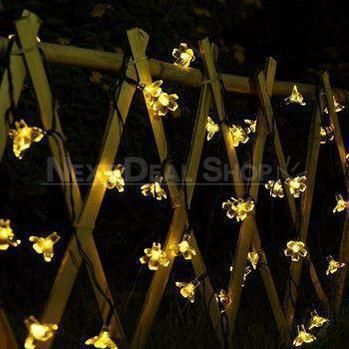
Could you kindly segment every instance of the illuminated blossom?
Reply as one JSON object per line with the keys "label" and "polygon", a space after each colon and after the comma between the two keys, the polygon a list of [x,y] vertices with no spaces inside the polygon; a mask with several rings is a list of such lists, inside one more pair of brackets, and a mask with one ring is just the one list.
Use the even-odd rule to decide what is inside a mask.
{"label": "illuminated blossom", "polygon": [[46,262],[51,262],[51,261],[54,256],[54,245],[60,240],[60,236],[55,232],[53,232],[53,233],[46,237],[31,236],[29,237],[29,241],[34,243],[33,248],[38,254],[42,254]]}
{"label": "illuminated blossom", "polygon": [[234,218],[238,221],[242,221],[246,218],[248,213],[252,211],[254,208],[254,202],[252,199],[248,198],[245,200],[242,198],[235,199],[233,196],[230,201],[229,199],[225,202],[223,202],[222,207],[224,209],[228,212],[226,212],[227,217],[231,219]]}
{"label": "illuminated blossom", "polygon": [[328,267],[326,271],[326,275],[331,275],[335,273],[340,269],[345,267],[345,263],[334,260],[332,256],[328,256],[327,258],[328,262]]}
{"label": "illuminated blossom", "polygon": [[57,324],[42,324],[33,316],[31,316],[25,320],[25,325],[28,331],[28,335],[25,340],[24,347],[26,349],[35,349],[39,342],[45,342],[53,337],[58,328]]}
{"label": "illuminated blossom", "polygon": [[297,336],[294,340],[293,343],[293,345],[297,347],[302,345],[305,343],[311,343],[315,341],[316,339],[316,337],[310,333],[306,331],[304,325],[300,325],[302,326],[297,326],[298,335]]}
{"label": "illuminated blossom", "polygon": [[256,132],[257,120],[245,119],[244,118],[244,122],[246,125],[247,126],[245,130],[247,134],[254,133]]}
{"label": "illuminated blossom", "polygon": [[344,200],[342,195],[341,194],[337,194],[339,195],[336,195],[336,205],[333,210],[333,213],[337,212],[341,212],[348,208],[349,208],[349,201],[346,201]]}
{"label": "illuminated blossom", "polygon": [[207,141],[211,140],[218,131],[219,133],[219,125],[214,122],[211,118],[212,117],[208,116],[206,127],[207,135]]}
{"label": "illuminated blossom", "polygon": [[[343,110],[345,107],[338,102],[335,97],[336,96],[333,96],[334,108],[336,113],[337,113]],[[326,107],[325,106],[324,111],[327,115],[328,113],[328,108]]]}
{"label": "illuminated blossom", "polygon": [[281,180],[280,179],[275,181],[274,180],[270,180],[265,184],[265,188],[270,191],[269,192],[270,196],[276,198],[283,198],[284,196],[284,192]]}
{"label": "illuminated blossom", "polygon": [[238,147],[240,143],[242,143],[244,144],[248,142],[249,138],[249,137],[245,131],[241,126],[233,125],[230,128],[230,129],[232,136],[233,143],[233,147]]}
{"label": "illuminated blossom", "polygon": [[334,132],[332,126],[328,126],[324,127],[321,126],[320,131],[320,142],[321,144],[325,144],[334,140]]}
{"label": "illuminated blossom", "polygon": [[326,323],[330,320],[329,319],[319,316],[316,310],[315,310],[311,313],[311,317],[309,326],[309,330],[314,329],[312,328],[317,328],[321,327]]}
{"label": "illuminated blossom", "polygon": [[260,259],[260,256],[258,252],[254,251],[250,251],[249,253],[248,251],[247,260],[249,261],[255,271],[257,268],[257,266]]}
{"label": "illuminated blossom", "polygon": [[124,169],[125,169],[123,165],[119,164],[113,169],[114,170],[104,172],[105,185],[108,189],[112,189],[116,188],[119,192],[123,192],[124,190],[125,185],[125,181],[123,177]]}
{"label": "illuminated blossom", "polygon": [[26,124],[24,120],[20,120],[15,122],[15,129],[9,129],[9,136],[13,141],[13,151],[15,155],[18,159],[22,159],[25,151],[28,150],[33,142],[37,143],[37,142],[41,141],[44,136],[43,130],[37,127],[30,127]]}
{"label": "illuminated blossom", "polygon": [[166,193],[164,189],[162,189],[161,185],[163,180],[163,176],[156,176],[155,179],[154,183],[150,183],[144,184],[141,188],[142,194],[145,196],[151,196],[156,199],[159,200],[166,199],[167,197]]}
{"label": "illuminated blossom", "polygon": [[188,299],[191,303],[194,303],[195,299],[195,292],[200,283],[196,280],[192,281],[194,282],[187,283],[181,282],[175,282],[176,286],[180,288],[180,293],[183,297]]}
{"label": "illuminated blossom", "polygon": [[181,255],[187,260],[191,260],[193,256],[197,255],[196,254],[196,250],[190,245],[190,242],[191,236],[185,233],[181,242],[175,245],[172,245],[170,249],[172,253],[176,256],[180,256]]}
{"label": "illuminated blossom", "polygon": [[86,345],[92,345],[96,348],[103,349],[118,349],[117,345],[116,344],[111,338],[109,329],[105,327],[105,328],[102,329],[98,335],[87,340],[85,342]]}
{"label": "illuminated blossom", "polygon": [[231,303],[231,297],[228,291],[221,289],[218,294],[215,295],[216,299],[217,302],[222,306],[221,313],[227,312],[226,311],[227,309]]}
{"label": "illuminated blossom", "polygon": [[152,248],[148,248],[144,249],[144,251],[145,255],[139,259],[142,264],[147,264],[148,262],[148,268],[151,270],[158,270],[159,266],[163,266],[167,267],[168,266],[170,262],[167,256],[166,252],[165,252],[161,249],[161,245],[162,244],[153,242]]}
{"label": "illuminated blossom", "polygon": [[300,92],[299,93],[296,85],[294,85],[293,88],[292,92],[290,96],[284,99],[285,103],[288,104],[294,103],[298,104],[302,106],[306,105],[306,104],[303,99],[303,97]]}
{"label": "illuminated blossom", "polygon": [[8,220],[0,219],[0,251],[4,251],[8,249],[10,246],[15,247],[16,247],[22,242],[19,240],[15,240],[15,235],[10,225],[10,220]]}
{"label": "illuminated blossom", "polygon": [[191,62],[195,60],[195,58],[194,53],[192,49],[188,48],[188,45],[185,43],[181,43],[178,49],[174,49],[172,53],[172,57],[176,58],[174,65],[179,65],[185,67],[189,67]]}
{"label": "illuminated blossom", "polygon": [[299,258],[305,258],[307,255],[307,250],[306,250],[304,242],[300,241],[292,241],[292,240],[287,243],[287,247],[284,251],[285,256],[290,257],[293,262],[297,262],[301,259]]}
{"label": "illuminated blossom", "polygon": [[289,188],[291,194],[296,198],[300,197],[301,193],[305,191],[306,189],[306,176],[296,176],[298,177],[291,178],[291,177],[286,179],[285,183]]}

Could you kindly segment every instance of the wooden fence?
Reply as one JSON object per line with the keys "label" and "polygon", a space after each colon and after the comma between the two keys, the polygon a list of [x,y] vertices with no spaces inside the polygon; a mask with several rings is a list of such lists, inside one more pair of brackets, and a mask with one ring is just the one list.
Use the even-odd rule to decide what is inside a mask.
{"label": "wooden fence", "polygon": [[[234,169],[231,187],[238,198],[249,194],[257,203],[259,186],[252,186],[248,189],[242,178],[238,158],[232,143],[232,135],[225,122],[225,108],[222,94],[224,90],[231,93],[257,94],[261,103],[252,158],[255,171],[252,176],[258,183],[261,179],[258,165],[262,164],[265,144],[272,131],[273,148],[283,180],[289,177],[278,129],[275,123],[271,101],[273,95],[288,96],[294,83],[275,81],[276,63],[271,57],[267,60],[264,70],[260,71],[254,79],[233,75],[218,73],[216,68],[217,48],[207,38],[199,43],[204,70],[181,67],[147,58],[146,53],[149,37],[145,32],[137,28],[127,31],[132,57],[124,67],[124,55],[38,42],[36,38],[41,22],[35,14],[25,10],[22,17],[15,21],[16,39],[11,51],[8,68],[4,73],[0,91],[0,161],[3,156],[7,143],[9,126],[6,114],[12,103],[9,95],[10,69],[14,103],[18,103],[26,75],[30,77],[36,96],[43,128],[49,131],[55,123],[55,130],[64,136],[57,111],[53,107],[53,99],[41,51],[50,63],[80,66],[104,71],[124,73],[128,78],[146,85],[151,84],[153,78],[176,82],[188,86],[200,88],[200,95],[185,177],[194,183],[197,177],[206,133],[207,117],[213,107],[221,122],[220,126],[230,167]],[[74,221],[75,234],[71,237],[41,318],[43,322],[59,324],[61,320],[78,273],[78,268],[84,263],[78,248],[83,248],[93,265],[98,283],[109,298],[113,300],[93,236],[94,227],[107,188],[97,184],[104,171],[111,170],[117,154],[123,130],[137,86],[129,83],[127,79],[122,84],[115,100],[117,107],[109,116],[95,177],[86,198],[82,198],[69,155],[64,162],[60,157],[64,150],[62,145],[49,138],[49,144],[62,185],[67,206]],[[232,338],[238,312],[248,251],[252,250],[259,251],[264,267],[259,269],[282,342],[289,342],[295,313],[295,304],[304,262],[291,263],[290,274],[295,282],[288,286],[284,301],[280,300],[268,263],[254,212],[241,223],[238,241],[234,254],[233,269],[228,287],[232,301],[226,312],[229,323],[229,336],[221,329],[221,314],[218,304],[209,299],[215,290],[207,276],[200,286],[219,342],[232,347]],[[186,192],[173,181],[175,169],[171,163],[165,161],[168,157],[167,141],[162,121],[152,117],[152,111],[148,110],[149,119],[153,132],[160,162],[165,164],[164,175],[173,208],[173,215],[164,246],[169,255],[170,246],[180,241],[188,224],[187,208],[193,198],[194,186],[188,186]],[[132,337],[127,340],[117,313],[113,312],[111,324],[111,333],[120,348],[144,348],[166,288],[173,265],[172,257],[169,266],[155,271]],[[307,242],[320,144],[320,118],[323,106],[317,105],[312,120],[308,143],[306,169],[307,188],[301,200],[300,240]],[[346,153],[333,101],[334,94],[342,101],[349,102],[349,92],[331,88],[327,72],[321,74],[321,89],[324,93],[347,190],[349,185],[346,169]],[[0,347],[6,349],[19,349],[4,311],[0,311]],[[338,260],[349,263],[349,243],[348,212],[346,212]],[[322,303],[328,308],[329,301],[321,285],[314,266],[310,263],[309,275],[317,295]],[[206,272],[205,262],[192,231],[192,241],[197,253],[191,261],[197,276]],[[345,281],[346,269],[336,278],[335,309],[340,309]],[[101,315],[106,322],[109,312],[109,307],[91,279]],[[297,211],[294,197],[287,191],[286,198],[292,219],[296,223]],[[315,98],[317,91],[313,85],[297,84],[304,96]],[[5,52],[9,43],[6,38],[0,41],[0,54]],[[53,340],[41,344],[40,348],[51,348]],[[72,188],[72,200],[69,194],[66,185]]]}

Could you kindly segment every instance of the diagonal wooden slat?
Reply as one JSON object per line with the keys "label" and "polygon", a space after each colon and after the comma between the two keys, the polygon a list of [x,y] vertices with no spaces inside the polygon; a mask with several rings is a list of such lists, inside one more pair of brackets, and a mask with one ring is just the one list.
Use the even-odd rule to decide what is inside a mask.
{"label": "diagonal wooden slat", "polygon": [[[42,122],[46,129],[50,129],[54,123],[56,125],[55,131],[64,137],[57,114],[52,107],[53,100],[45,70],[40,54],[36,46],[36,40],[33,34],[31,23],[27,18],[20,18],[15,24],[28,69],[38,101]],[[59,323],[72,287],[76,277],[78,269],[75,264],[81,265],[81,259],[74,236],[72,239],[73,245],[68,249],[60,270],[58,279],[64,282],[57,287],[57,282],[55,282],[51,295],[43,317],[44,321]],[[50,138],[49,142],[56,164],[57,171],[61,179],[62,185],[66,188],[64,191],[67,204],[71,215],[73,212],[73,207],[76,214],[80,214],[82,207],[82,201],[80,192],[69,155],[64,152],[63,145]],[[99,256],[92,235],[91,225],[87,226],[84,225],[81,229],[77,229],[77,235],[85,252],[88,252],[93,265],[96,276],[99,283],[110,299],[112,298]],[[98,291],[94,283],[93,284],[95,293],[102,317],[105,321],[110,311],[106,306],[104,297]],[[115,311],[112,318],[111,329],[112,333],[119,338],[124,338],[123,329]],[[127,97],[124,96],[124,100],[128,101],[123,106],[128,110],[133,94],[127,87]],[[103,185],[99,185],[98,193],[102,198],[105,190]],[[67,279],[66,269],[66,265],[70,265],[72,272]],[[53,341],[42,344],[42,347],[49,348]],[[68,185],[72,191],[72,202],[70,195]],[[61,159],[61,154],[65,154],[66,159]],[[59,289],[59,293],[56,298],[55,290]],[[117,120],[117,116],[111,115],[112,119]],[[113,161],[106,166],[112,167]],[[74,259],[74,264],[72,261],[72,256]],[[120,125],[116,125],[117,129]]]}
{"label": "diagonal wooden slat", "polygon": [[[218,116],[221,122],[221,128],[225,142],[226,149],[230,166],[233,171],[233,183],[238,197],[243,197],[245,192],[244,184],[241,177],[241,173],[235,150],[232,144],[232,136],[228,126],[224,123],[225,119],[225,113],[223,103],[223,98],[221,92],[221,86],[218,74],[216,70],[213,58],[209,50],[209,41],[206,39],[201,42],[200,47],[204,62],[210,81]],[[266,289],[275,314],[277,323],[283,337],[287,336],[285,329],[282,310],[269,269],[266,267],[263,274],[263,280],[266,285]],[[260,251],[261,244],[254,216],[253,214],[246,218],[245,227],[246,231],[252,231],[253,243]],[[245,259],[239,258],[238,266],[235,262],[233,272],[237,276],[234,280],[236,283],[236,289],[241,286],[243,275],[245,270],[244,263],[246,263],[247,251]],[[232,304],[228,309],[228,313],[231,332],[233,330],[235,322],[234,314],[236,314],[239,303],[238,298],[230,289]],[[238,285],[238,279],[242,280]],[[265,254],[263,258],[266,263]],[[257,152],[256,155],[261,156]],[[247,246],[246,240],[244,243]]]}
{"label": "diagonal wooden slat", "polygon": [[1,308],[0,309],[0,348],[5,349],[17,349],[18,347],[17,343],[10,325],[7,318],[5,311]]}
{"label": "diagonal wooden slat", "polygon": [[[333,93],[330,82],[328,73],[324,72],[321,76],[321,80],[324,91],[328,113],[334,131],[336,147],[338,152],[340,164],[347,192],[349,192],[349,179],[347,170],[346,151],[341,131],[339,122],[335,108],[333,98]],[[346,264],[339,274],[336,281],[336,290],[334,304],[335,310],[338,314],[342,302],[346,278],[348,272],[349,254],[349,212],[346,210],[344,221],[343,230],[338,259]]]}
{"label": "diagonal wooden slat", "polygon": [[[155,272],[142,309],[131,344],[131,348],[143,348],[149,334],[166,287],[173,265],[173,258],[167,268],[161,268]],[[170,255],[170,247],[179,242],[181,237],[188,222],[186,207],[184,200],[184,194],[183,190],[179,191],[174,182],[172,174],[175,170],[169,162],[166,166],[164,175],[169,189],[174,209],[173,216],[170,227],[164,246],[164,250]],[[195,136],[188,158],[188,163],[186,175],[186,181],[192,181],[196,178],[205,135],[205,129],[210,103],[210,96],[208,87],[204,86],[201,93],[197,119],[194,136]],[[129,40],[140,82],[146,85],[152,83],[149,67],[145,54],[146,44],[149,39],[148,35],[142,30],[136,28],[127,32]],[[168,157],[167,151],[166,140],[161,120],[156,120],[153,116],[152,111],[148,109],[148,113],[156,142],[160,159],[163,163]],[[218,339],[222,342],[222,336],[220,326],[220,315],[218,307],[215,302],[210,302],[209,298],[213,295],[213,289],[208,277],[203,283],[203,291],[206,296],[206,304],[209,305],[209,310],[214,328],[217,330]],[[192,242],[197,251],[197,256],[193,258],[193,266],[197,275],[201,274],[206,271],[202,256],[196,242],[194,234],[192,232]],[[187,186],[187,201],[189,206],[192,198],[193,190],[193,186]]]}
{"label": "diagonal wooden slat", "polygon": [[[273,137],[274,147],[276,154],[279,167],[284,181],[288,176],[286,163],[277,127],[274,123],[273,118],[273,112],[271,104],[270,97],[268,96],[267,89],[265,85],[265,79],[262,71],[257,78],[257,89],[263,110],[264,114],[267,118],[268,123],[271,130],[273,130]],[[323,291],[315,270],[312,265],[310,269],[311,279],[319,297],[321,300],[328,301]],[[295,204],[295,200],[288,189],[286,193],[287,200],[290,210],[293,223],[295,226],[297,223],[297,209]],[[302,220],[302,225],[304,225],[304,220]]]}
{"label": "diagonal wooden slat", "polygon": [[[233,271],[230,281],[229,288],[234,296],[232,305],[229,311],[230,321],[232,327],[235,323],[242,290],[241,285],[243,281],[244,270],[247,262],[247,256],[252,243],[254,251],[262,252],[262,249],[259,237],[253,239],[253,234],[257,235],[252,220],[252,214],[241,224],[238,243],[236,247],[234,262],[234,269],[240,270],[240,273]],[[262,114],[257,123],[256,141],[253,148],[253,160],[252,158],[253,169],[252,176],[253,180],[248,194],[254,199],[256,206],[258,201],[258,194],[261,177],[261,171],[260,167],[262,163],[265,145],[269,129],[267,121]],[[269,297],[278,328],[281,335],[284,340],[288,340],[288,335],[286,330],[285,321],[280,302],[272,279],[268,282],[264,279],[267,285],[267,294]],[[266,75],[268,83],[267,88],[269,93],[271,93],[276,70],[276,62],[272,59],[268,59],[266,66]],[[262,263],[267,267],[267,263],[265,254],[261,252]],[[271,275],[269,269],[262,271],[262,273]]]}
{"label": "diagonal wooden slat", "polygon": [[[307,188],[302,197],[301,206],[301,219],[299,239],[306,243],[308,234],[310,219],[315,183],[320,145],[320,133],[321,119],[320,106],[317,105],[313,118],[308,142],[308,146],[306,166]],[[287,286],[285,298],[285,312],[288,325],[291,330],[293,323],[295,310],[294,306],[298,297],[298,286],[300,282],[303,263],[301,261],[297,263],[291,263],[290,270],[290,277],[292,281],[291,286]],[[328,304],[327,297],[321,294],[322,301],[326,304],[327,302]]]}

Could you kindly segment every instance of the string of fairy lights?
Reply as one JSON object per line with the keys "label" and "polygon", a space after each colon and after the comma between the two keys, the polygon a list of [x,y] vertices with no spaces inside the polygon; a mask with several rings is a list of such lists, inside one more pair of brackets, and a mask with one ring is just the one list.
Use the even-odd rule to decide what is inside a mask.
{"label": "string of fairy lights", "polygon": [[[180,243],[171,245],[169,251],[170,255],[163,250],[160,242],[153,242],[151,247],[144,249],[144,255],[139,258],[140,263],[147,266],[149,270],[154,271],[169,266],[171,258],[181,257],[188,262],[198,254],[191,244],[191,237],[190,233],[184,233]],[[178,95],[165,93],[162,87],[163,81],[159,80],[147,85],[137,82],[138,88],[142,90],[148,107],[154,117],[159,119],[174,111],[178,108]],[[9,137],[13,142],[12,147],[15,157],[20,160],[33,144],[39,142],[44,138],[50,133],[38,127],[30,126],[22,119],[14,122],[9,131]],[[295,198],[300,198],[307,188],[307,178],[304,176],[288,177],[283,181],[279,178],[267,181],[264,186],[269,192],[270,197],[277,199],[284,198],[286,189]],[[33,315],[24,320],[28,333],[24,345],[25,349],[35,349],[38,343],[49,341],[58,329],[58,325],[40,323]],[[251,197],[232,197],[222,203],[222,209],[226,211],[227,217],[238,222],[243,222],[255,209],[255,200]],[[54,257],[54,247],[61,240],[58,232],[53,232],[45,236],[30,236],[29,240],[35,252],[43,257],[45,262],[51,262]],[[297,326],[297,335],[293,342],[296,347],[307,343],[315,342],[316,338],[310,331],[326,324],[330,320],[319,315],[316,310],[312,311],[308,327],[303,324]],[[257,120],[244,119],[242,124],[229,124],[233,148],[248,142],[256,131]],[[116,190],[120,192],[124,192],[126,184],[124,177],[125,167],[121,164],[117,164],[112,170],[103,172],[101,179],[108,190]],[[0,219],[0,251],[5,251],[12,247],[16,247],[21,244],[21,240],[17,239],[9,219]],[[156,176],[152,182],[142,185],[140,189],[141,194],[159,201],[167,199],[162,176]],[[296,263],[308,256],[307,248],[304,241],[296,240],[287,241],[284,255],[290,258],[292,263]],[[109,327],[106,323],[97,336],[87,339],[85,344],[100,348],[117,349],[117,345],[111,338]],[[195,301],[195,293],[202,280],[207,276],[207,271],[190,282],[175,282],[175,286],[178,287],[180,295],[192,303]],[[172,55],[175,59],[174,64],[187,68],[195,58],[194,51],[182,42],[178,48],[173,50]],[[243,287],[247,277],[253,270],[257,270],[260,260],[260,251],[250,250],[247,256],[248,265],[245,270]],[[214,295],[220,306],[221,312],[225,312],[231,303],[231,297],[230,292],[222,289]],[[212,140],[221,129],[221,123],[215,122],[212,117],[208,116],[206,125],[207,141]],[[307,105],[295,84],[290,95],[283,101],[287,104]],[[325,275],[332,275],[345,266],[342,262],[336,260],[331,256],[327,256],[328,266]],[[334,138],[334,133],[332,125],[321,126],[320,137],[322,144],[331,142]],[[333,213],[340,213],[349,208],[349,201],[345,201],[341,194],[337,194]],[[334,98],[335,112],[340,112],[344,107]],[[326,106],[323,112],[329,114]]]}

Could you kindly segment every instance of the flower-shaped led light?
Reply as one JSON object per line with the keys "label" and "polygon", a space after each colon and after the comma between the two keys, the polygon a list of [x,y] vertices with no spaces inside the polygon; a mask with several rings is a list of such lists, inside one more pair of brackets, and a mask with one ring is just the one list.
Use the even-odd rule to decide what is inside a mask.
{"label": "flower-shaped led light", "polygon": [[249,253],[248,251],[247,259],[252,266],[255,271],[257,268],[258,263],[260,259],[260,256],[258,252],[254,251],[250,251]]}
{"label": "flower-shaped led light", "polygon": [[144,95],[148,106],[152,107],[154,103],[158,98],[161,95],[162,91],[161,84],[162,86],[163,82],[161,79],[150,84],[145,86],[143,90]]}
{"label": "flower-shaped led light", "polygon": [[210,116],[208,116],[206,127],[207,135],[207,141],[211,140],[216,133],[219,132],[219,125],[212,120]]}
{"label": "flower-shaped led light", "polygon": [[346,201],[344,200],[342,195],[341,194],[337,194],[339,195],[336,195],[336,205],[333,210],[333,213],[337,212],[341,212],[349,208],[349,201]]}
{"label": "flower-shaped led light", "polygon": [[334,132],[332,126],[328,126],[322,127],[321,125],[320,130],[320,142],[321,144],[325,144],[333,141],[334,139]]}
{"label": "flower-shaped led light", "polygon": [[283,198],[284,196],[284,192],[281,180],[279,179],[275,181],[274,180],[270,180],[265,184],[265,188],[270,191],[269,192],[270,196],[276,198]]}
{"label": "flower-shaped led light", "polygon": [[150,183],[144,184],[141,188],[142,194],[145,196],[151,196],[159,201],[163,199],[167,199],[167,197],[166,193],[164,189],[162,189],[161,185],[163,181],[163,177],[161,176],[156,176],[154,182],[155,183]]}
{"label": "flower-shaped led light", "polygon": [[175,282],[176,286],[180,288],[180,293],[183,297],[188,299],[191,303],[194,303],[195,301],[195,293],[197,288],[200,284],[200,282],[196,280],[193,281],[189,283],[179,282]]}
{"label": "flower-shaped led light", "polygon": [[284,99],[284,100],[287,105],[292,103],[296,103],[302,106],[305,106],[306,104],[304,101],[303,97],[300,92],[299,93],[296,85],[294,85],[292,91],[291,95],[288,97]]}
{"label": "flower-shaped led light", "polygon": [[255,133],[256,132],[257,120],[245,119],[244,120],[244,124],[245,122],[246,126],[245,130],[247,134]]}
{"label": "flower-shaped led light", "polygon": [[51,261],[54,256],[54,245],[60,240],[60,236],[55,232],[52,233],[46,237],[31,236],[29,237],[29,241],[34,243],[33,248],[38,254],[42,254],[46,262],[51,262]]}
{"label": "flower-shaped led light", "polygon": [[345,263],[334,260],[332,256],[328,256],[327,258],[329,265],[328,263],[328,267],[326,271],[326,275],[331,275],[337,272],[337,271],[345,266]]}
{"label": "flower-shaped led light", "polygon": [[291,177],[286,179],[285,184],[289,187],[290,193],[291,193],[293,197],[298,198],[300,197],[301,193],[305,191],[306,189],[306,176],[296,176],[298,177],[291,178]]}
{"label": "flower-shaped led light", "polygon": [[164,92],[162,92],[159,97],[155,100],[152,106],[152,109],[154,113],[154,116],[159,117],[165,116],[169,111],[175,111],[178,107],[178,103],[176,102],[179,98],[177,94],[168,94]]}
{"label": "flower-shaped led light", "polygon": [[95,349],[96,348],[103,349],[118,349],[116,343],[112,340],[110,336],[110,332],[109,328],[105,327],[103,327],[99,334],[85,341],[86,346],[87,345],[93,345]]}
{"label": "flower-shaped led light", "polygon": [[25,325],[28,331],[28,335],[25,341],[24,348],[27,349],[35,349],[38,342],[45,342],[53,337],[58,328],[57,324],[42,324],[33,316],[31,316],[25,320]]}
{"label": "flower-shaped led light", "polygon": [[297,336],[294,340],[293,343],[293,345],[297,347],[302,345],[305,343],[311,343],[315,341],[316,339],[316,337],[310,333],[306,331],[305,326],[303,325],[299,326],[297,326],[298,335]]}
{"label": "flower-shaped led light", "polygon": [[305,258],[307,255],[307,250],[306,250],[304,242],[300,241],[292,241],[292,240],[287,243],[287,247],[284,251],[285,256],[290,257],[293,262],[297,262],[301,259],[299,258]]}
{"label": "flower-shaped led light", "polygon": [[174,63],[175,65],[179,65],[185,67],[189,67],[191,62],[195,60],[195,58],[194,53],[192,49],[188,48],[188,45],[185,43],[181,43],[178,49],[173,49],[172,56],[176,59]]}
{"label": "flower-shaped led light", "polygon": [[9,129],[9,136],[13,141],[13,151],[15,155],[18,159],[22,159],[25,151],[30,148],[31,144],[35,142],[39,142],[44,136],[44,131],[37,127],[30,127],[26,124],[24,120],[20,120],[15,122],[15,129]]}
{"label": "flower-shaped led light", "polygon": [[10,225],[10,220],[0,219],[0,251],[4,251],[8,249],[10,245],[11,246],[16,247],[22,242],[19,240],[15,240],[15,235]]}
{"label": "flower-shaped led light", "polygon": [[163,266],[167,267],[168,266],[170,262],[167,256],[166,252],[165,252],[161,249],[161,245],[162,244],[153,242],[152,247],[153,248],[148,248],[144,249],[144,251],[145,255],[139,259],[142,264],[147,264],[148,262],[148,268],[151,270],[158,270],[159,266]]}
{"label": "flower-shaped led light", "polygon": [[252,271],[252,268],[250,266],[246,266],[245,269],[245,271],[243,277],[243,282],[241,286],[244,287],[248,276]]}
{"label": "flower-shaped led light", "polygon": [[233,147],[238,147],[240,143],[242,143],[244,144],[248,142],[249,138],[249,137],[245,131],[241,126],[237,125],[232,125],[230,128],[230,129],[232,136],[233,143]]}
{"label": "flower-shaped led light", "polygon": [[242,198],[235,199],[233,196],[230,201],[229,198],[227,201],[223,202],[222,207],[224,209],[228,212],[226,212],[227,217],[231,219],[235,218],[238,222],[242,221],[246,218],[248,213],[252,211],[254,208],[254,202],[252,199],[248,198],[245,200]]}
{"label": "flower-shaped led light", "polygon": [[[333,99],[335,111],[337,113],[343,110],[345,107],[342,105],[336,100],[335,96],[333,96]],[[328,113],[328,108],[326,107],[325,106],[324,111],[327,115]]]}
{"label": "flower-shaped led light", "polygon": [[215,294],[216,300],[222,307],[221,311],[219,312],[223,313],[226,312],[227,309],[231,303],[231,297],[228,291],[221,289],[218,294]]}
{"label": "flower-shaped led light", "polygon": [[123,177],[124,169],[125,169],[123,165],[119,164],[113,169],[114,170],[104,172],[104,176],[105,184],[106,188],[111,189],[117,188],[118,192],[122,192],[124,191],[125,181]]}
{"label": "flower-shaped led light", "polygon": [[196,251],[195,249],[191,247],[190,242],[191,236],[188,234],[184,234],[183,238],[181,242],[175,245],[173,245],[169,248],[174,256],[178,256],[182,255],[186,260],[191,260],[193,255],[194,256],[196,255]]}
{"label": "flower-shaped led light", "polygon": [[314,329],[312,328],[317,328],[321,327],[326,323],[330,320],[329,319],[319,316],[316,310],[315,310],[311,313],[311,317],[309,326],[309,330]]}

